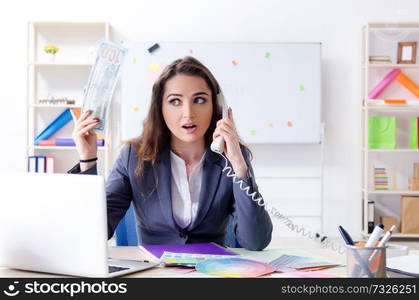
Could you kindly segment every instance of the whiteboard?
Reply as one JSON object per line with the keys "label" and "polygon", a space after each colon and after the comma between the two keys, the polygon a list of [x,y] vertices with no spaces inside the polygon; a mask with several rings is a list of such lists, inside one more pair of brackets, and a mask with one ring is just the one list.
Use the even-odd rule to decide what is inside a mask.
{"label": "whiteboard", "polygon": [[132,43],[126,45],[129,49],[121,76],[121,138],[127,139],[139,136],[142,130],[142,123],[148,112],[152,85],[166,65],[179,58],[189,55],[198,59],[211,71],[219,83],[224,94],[228,106],[232,107],[234,119],[238,133],[245,143],[266,143],[270,144],[289,143],[321,143],[321,43],[220,43],[172,42],[158,43],[159,47],[151,52],[147,51],[154,43]]}

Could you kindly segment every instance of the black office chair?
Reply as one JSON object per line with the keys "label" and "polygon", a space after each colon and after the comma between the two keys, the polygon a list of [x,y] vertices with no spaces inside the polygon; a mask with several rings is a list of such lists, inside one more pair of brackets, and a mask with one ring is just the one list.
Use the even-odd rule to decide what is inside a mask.
{"label": "black office chair", "polygon": [[234,226],[233,221],[231,216],[226,229],[226,234],[224,242],[225,246],[233,248],[242,248],[237,239],[234,230]]}

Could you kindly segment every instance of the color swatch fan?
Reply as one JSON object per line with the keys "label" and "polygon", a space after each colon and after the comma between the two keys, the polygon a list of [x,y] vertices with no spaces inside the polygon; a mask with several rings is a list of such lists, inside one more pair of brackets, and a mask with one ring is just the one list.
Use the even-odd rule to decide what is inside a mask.
{"label": "color swatch fan", "polygon": [[268,274],[275,272],[275,269],[271,266],[267,264],[247,259],[237,258],[226,258],[224,259],[218,259],[206,260],[199,263],[195,267],[198,272],[204,273],[217,276],[226,277],[237,278],[252,277],[256,277]]}

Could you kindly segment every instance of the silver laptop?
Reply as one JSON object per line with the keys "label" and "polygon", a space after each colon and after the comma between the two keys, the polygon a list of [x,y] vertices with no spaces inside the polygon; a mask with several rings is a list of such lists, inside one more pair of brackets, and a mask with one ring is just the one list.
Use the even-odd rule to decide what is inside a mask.
{"label": "silver laptop", "polygon": [[151,268],[157,264],[137,261],[108,259],[107,222],[105,185],[103,176],[59,174],[19,173],[0,173],[0,266],[18,269],[86,277],[113,277]]}

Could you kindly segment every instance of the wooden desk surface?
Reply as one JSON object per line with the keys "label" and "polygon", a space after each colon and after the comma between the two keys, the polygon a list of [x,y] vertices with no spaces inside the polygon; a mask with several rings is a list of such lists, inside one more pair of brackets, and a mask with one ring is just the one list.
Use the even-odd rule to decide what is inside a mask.
{"label": "wooden desk surface", "polygon": [[[281,250],[288,254],[297,254],[302,251],[306,253],[310,253],[314,256],[318,256],[344,264],[346,259],[345,255],[343,255],[329,249],[323,249],[317,244],[309,240],[295,239],[285,239],[282,244],[271,245],[263,251],[253,251],[239,250],[242,254],[246,255],[250,258],[270,260]],[[170,267],[168,268],[162,267],[155,268],[134,273],[124,276],[129,278],[150,277],[212,277],[212,276],[200,273],[195,271],[186,273],[182,269]],[[112,247],[109,247],[109,257],[123,259],[142,260],[146,259],[141,254],[137,247]],[[67,276],[54,274],[33,272],[20,270],[11,269],[0,267],[0,277],[11,277],[62,278]],[[333,268],[320,271],[338,277],[344,277],[346,272],[345,266]],[[269,277],[281,277],[280,273],[274,273],[266,276]],[[414,249],[409,251],[410,254],[419,254],[419,250]]]}

